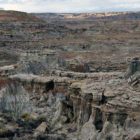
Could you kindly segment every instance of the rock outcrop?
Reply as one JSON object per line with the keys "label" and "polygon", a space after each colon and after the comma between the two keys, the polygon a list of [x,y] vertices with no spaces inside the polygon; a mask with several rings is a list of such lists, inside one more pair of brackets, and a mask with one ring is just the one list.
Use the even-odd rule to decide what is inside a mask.
{"label": "rock outcrop", "polygon": [[[80,139],[84,140],[88,139],[99,140],[107,140],[109,139],[114,140],[118,140],[137,139],[140,128],[140,115],[139,111],[140,101],[140,96],[137,85],[137,89],[132,86],[124,77],[125,73],[101,73],[85,74],[87,76],[83,76],[84,74],[79,78],[79,74],[77,73],[78,76],[71,76],[70,79],[66,72],[62,77],[58,76],[43,77],[41,76],[29,74],[19,74],[10,76],[9,79],[12,82],[17,81],[25,90],[29,94],[30,102],[32,105],[32,112],[36,112],[37,114],[41,114],[46,117],[46,122],[42,122],[41,126],[40,126],[34,131],[34,136],[39,137],[48,137],[52,133],[64,135],[66,136],[66,139]],[[132,74],[131,77],[139,71],[137,69],[137,72]],[[40,132],[39,127],[42,130]],[[46,133],[46,127],[48,130]]]}
{"label": "rock outcrop", "polygon": [[[53,140],[128,140],[139,140],[140,124],[140,63],[138,58],[140,53],[139,44],[139,13],[112,13],[90,14],[62,15],[61,20],[55,19],[59,15],[55,14],[51,14],[46,16],[52,16],[47,22],[39,19],[30,14],[6,11],[0,11],[0,99],[0,140],[5,138],[14,140],[27,139],[33,140],[35,139],[40,140],[44,139]],[[129,60],[133,60],[128,64]],[[128,70],[125,72],[128,65]]]}

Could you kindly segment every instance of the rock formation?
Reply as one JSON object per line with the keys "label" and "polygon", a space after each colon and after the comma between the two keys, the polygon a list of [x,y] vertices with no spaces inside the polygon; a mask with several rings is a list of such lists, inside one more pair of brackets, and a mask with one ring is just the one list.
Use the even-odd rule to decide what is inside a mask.
{"label": "rock formation", "polygon": [[[140,124],[140,77],[139,46],[139,16],[136,18],[139,13],[112,13],[68,15],[63,15],[51,14],[47,15],[48,21],[42,20],[34,16],[36,14],[29,15],[25,13],[10,12],[0,11],[0,55],[1,53],[0,66],[0,139],[8,139],[18,140],[23,139],[40,140],[44,139],[51,140],[139,140]],[[14,15],[9,23],[8,17]],[[43,14],[39,15],[40,18],[46,16]],[[124,19],[131,20],[127,23]]]}
{"label": "rock formation", "polygon": [[[8,78],[11,84],[16,80],[29,95],[30,103],[32,106],[32,114],[36,113],[41,116],[45,117],[46,124],[42,122],[34,132],[33,127],[32,129],[34,136],[39,137],[37,136],[45,137],[46,131],[46,127],[48,128],[47,133],[52,134],[52,133],[57,134],[65,135],[66,139],[80,139],[84,140],[88,139],[103,140],[114,139],[120,140],[135,139],[139,133],[140,129],[140,116],[139,112],[140,100],[140,96],[139,91],[135,90],[128,82],[121,73],[97,73],[99,74],[93,73],[88,78],[82,76],[80,80],[78,75],[70,78],[66,77],[60,77],[56,76],[46,77],[28,74],[22,74],[12,75]],[[20,92],[18,90],[23,91],[20,89],[12,89],[11,94],[12,96],[12,92]],[[132,67],[133,59],[129,66]],[[8,90],[10,88],[7,86]]]}

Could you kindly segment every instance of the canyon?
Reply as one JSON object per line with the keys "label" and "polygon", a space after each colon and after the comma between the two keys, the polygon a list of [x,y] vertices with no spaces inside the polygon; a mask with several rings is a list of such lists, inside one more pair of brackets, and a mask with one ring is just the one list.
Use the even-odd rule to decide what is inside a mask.
{"label": "canyon", "polygon": [[91,13],[81,13],[77,14],[73,13],[66,14],[40,13],[32,13],[32,14],[21,12],[0,10],[0,15],[0,139],[5,140],[92,140],[140,140],[140,56],[140,12]]}

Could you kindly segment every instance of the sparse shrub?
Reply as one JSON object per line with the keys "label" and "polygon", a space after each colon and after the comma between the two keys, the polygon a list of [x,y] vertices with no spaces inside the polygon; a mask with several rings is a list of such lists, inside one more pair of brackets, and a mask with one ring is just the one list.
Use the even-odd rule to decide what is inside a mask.
{"label": "sparse shrub", "polygon": [[31,106],[29,102],[29,96],[24,89],[20,84],[16,82],[11,82],[13,83],[8,84],[6,88],[3,90],[2,97],[0,99],[0,108],[2,112],[9,113],[10,116],[15,120],[16,120],[25,112],[29,111],[31,108]]}
{"label": "sparse shrub", "polygon": [[31,117],[29,113],[24,113],[24,115],[23,113],[21,117],[25,120],[27,121],[31,119]]}

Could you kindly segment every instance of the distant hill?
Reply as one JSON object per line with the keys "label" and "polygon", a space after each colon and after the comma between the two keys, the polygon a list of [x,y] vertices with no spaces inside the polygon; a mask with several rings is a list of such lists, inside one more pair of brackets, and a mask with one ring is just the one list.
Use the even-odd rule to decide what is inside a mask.
{"label": "distant hill", "polygon": [[[77,63],[84,62],[88,62],[93,71],[101,71],[101,67],[103,71],[110,71],[117,70],[119,71],[126,70],[127,67],[126,58],[130,58],[139,57],[140,51],[140,12],[124,12],[102,13],[83,13],[79,14],[75,13],[66,14],[64,13],[60,14],[54,13],[32,14],[14,11],[0,11],[0,49],[3,51],[0,55],[9,62],[7,64],[13,64],[8,57],[7,59],[8,54],[12,52],[12,54],[16,53],[16,48],[20,53],[23,51],[32,49],[39,50],[50,49],[57,52],[60,59],[60,63],[63,63],[63,60],[73,60]],[[6,63],[3,59],[2,64]],[[3,52],[5,52],[4,58],[3,56]],[[46,22],[43,22],[45,18]]]}
{"label": "distant hill", "polygon": [[32,15],[37,15],[35,16],[45,19],[56,20],[60,19],[58,20],[83,20],[88,19],[88,20],[92,19],[92,20],[96,19],[94,20],[99,19],[114,19],[112,20],[119,19],[140,19],[140,12],[108,12],[104,13],[37,13]]}
{"label": "distant hill", "polygon": [[41,20],[37,18],[37,17],[30,14],[25,13],[25,12],[11,11],[0,10],[0,22],[5,21],[11,21],[9,22],[14,21],[19,21],[17,22],[22,21],[26,21],[31,22],[29,21],[33,22],[32,21],[34,22],[39,21]]}

